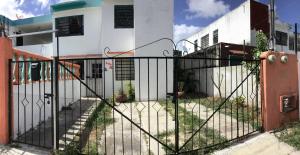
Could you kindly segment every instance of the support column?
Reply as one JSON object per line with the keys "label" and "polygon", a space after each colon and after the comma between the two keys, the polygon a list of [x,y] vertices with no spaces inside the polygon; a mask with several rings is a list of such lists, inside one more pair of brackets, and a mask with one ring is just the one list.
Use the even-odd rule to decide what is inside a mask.
{"label": "support column", "polygon": [[262,121],[264,130],[267,131],[273,130],[281,127],[285,124],[290,122],[299,120],[299,105],[298,74],[298,65],[297,56],[293,54],[289,54],[282,52],[264,52],[261,56],[263,59],[261,65],[261,79],[262,106]]}
{"label": "support column", "polygon": [[9,93],[9,59],[13,59],[13,54],[12,43],[10,39],[2,37],[0,37],[0,73],[1,71],[0,78],[0,144],[8,144],[9,142],[9,128],[10,130],[9,123],[9,111],[10,109],[8,105],[9,105],[9,98],[11,97]]}

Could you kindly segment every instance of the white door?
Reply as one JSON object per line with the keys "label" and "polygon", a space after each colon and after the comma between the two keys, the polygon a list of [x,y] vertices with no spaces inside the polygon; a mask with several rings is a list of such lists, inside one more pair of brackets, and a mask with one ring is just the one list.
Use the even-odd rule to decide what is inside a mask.
{"label": "white door", "polygon": [[[86,75],[87,75],[86,78],[87,84],[94,92],[87,90],[87,96],[90,97],[102,96],[102,81],[103,71],[102,64],[101,60],[87,60],[86,65],[87,63],[86,72],[87,70]],[[94,94],[96,93],[97,95]]]}

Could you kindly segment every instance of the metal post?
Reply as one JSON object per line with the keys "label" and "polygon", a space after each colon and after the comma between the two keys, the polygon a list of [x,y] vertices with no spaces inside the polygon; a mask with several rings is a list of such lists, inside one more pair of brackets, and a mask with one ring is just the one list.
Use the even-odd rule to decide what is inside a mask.
{"label": "metal post", "polygon": [[275,3],[274,1],[276,0],[270,0],[270,43],[269,50],[274,51],[275,49]]}
{"label": "metal post", "polygon": [[54,88],[55,92],[54,96],[55,100],[54,113],[55,113],[54,117],[55,131],[53,137],[54,135],[54,148],[55,150],[59,149],[59,76],[58,78],[59,72],[58,68],[59,64],[59,36],[58,32],[56,32],[57,44],[57,53],[56,57],[54,57]]}
{"label": "metal post", "polygon": [[295,53],[297,56],[298,48],[298,36],[297,23],[295,23],[295,39],[294,43]]}
{"label": "metal post", "polygon": [[179,116],[178,93],[178,73],[177,71],[180,66],[179,65],[179,61],[178,57],[181,55],[179,54],[181,51],[174,50],[174,65],[173,72],[174,76],[173,87],[173,101],[175,108],[175,154],[178,154],[179,148]]}
{"label": "metal post", "polygon": [[9,86],[8,91],[9,89],[8,96],[9,94],[8,99],[8,116],[9,132],[9,143],[11,143],[13,138],[12,136],[13,132],[12,117],[12,112],[13,114],[12,109],[13,111],[12,106],[12,66],[11,68],[12,63],[12,59],[9,59],[8,66],[8,70],[9,76],[8,74],[9,81],[8,88]]}

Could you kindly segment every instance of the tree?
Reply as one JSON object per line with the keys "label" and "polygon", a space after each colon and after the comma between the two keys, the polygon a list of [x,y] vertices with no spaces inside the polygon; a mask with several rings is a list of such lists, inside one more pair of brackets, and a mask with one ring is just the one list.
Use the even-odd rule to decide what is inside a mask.
{"label": "tree", "polygon": [[[253,49],[252,54],[254,60],[259,60],[260,58],[261,53],[267,51],[268,49],[268,39],[266,35],[265,35],[261,30],[256,33],[256,48]],[[256,65],[258,65],[260,64],[255,62],[249,61],[245,62],[245,60],[243,63],[244,67],[248,69],[249,71],[253,71],[251,72],[256,75],[257,82],[261,81],[260,80],[259,75],[260,71],[260,67]]]}

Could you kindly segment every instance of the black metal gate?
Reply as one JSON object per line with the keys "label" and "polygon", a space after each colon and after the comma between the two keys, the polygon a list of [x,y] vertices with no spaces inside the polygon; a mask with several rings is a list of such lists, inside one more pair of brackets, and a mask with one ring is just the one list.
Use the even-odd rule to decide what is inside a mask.
{"label": "black metal gate", "polygon": [[14,142],[23,143],[48,148],[52,148],[53,144],[54,144],[53,139],[53,93],[53,73],[52,75],[53,68],[52,61],[50,60],[37,61],[25,60],[24,57],[22,61],[20,58],[17,62],[16,60],[11,60],[9,65],[11,74],[9,74],[10,84],[11,92],[10,90],[10,95],[12,98],[10,105],[11,109],[10,122],[11,130],[11,141]]}
{"label": "black metal gate", "polygon": [[[35,109],[31,107],[31,127],[27,130],[28,111],[24,116],[24,121],[18,123],[14,122],[12,128],[13,133],[12,140],[16,142],[21,142],[34,145],[55,148],[59,151],[69,154],[203,154],[226,147],[231,143],[245,138],[261,128],[259,90],[259,72],[260,60],[247,59],[243,57],[237,58],[225,58],[218,55],[200,51],[182,56],[180,51],[174,50],[175,55],[167,56],[173,52],[165,52],[163,57],[117,57],[74,59],[55,59],[53,63],[49,60],[51,71],[47,71],[50,76],[51,89],[46,89],[47,80],[42,79],[49,76],[40,76],[35,83],[32,79],[31,83],[18,84],[13,86],[14,105],[31,106],[38,105],[38,120],[33,116]],[[37,85],[39,89],[30,89],[30,91],[38,91],[37,102],[33,97],[29,100],[27,85]],[[28,62],[14,61],[10,64],[31,63],[43,64],[49,61]],[[79,72],[78,67],[84,67],[85,72],[91,72],[89,79],[84,78],[86,73]],[[22,113],[14,106],[13,120]],[[24,87],[25,93],[21,98],[19,88],[16,93],[15,87]],[[49,103],[51,116],[47,117],[46,104]],[[98,64],[89,66],[80,66],[75,62],[84,62],[84,64]],[[24,122],[25,129],[19,132],[19,127]],[[43,73],[46,65],[40,65]],[[101,87],[102,92],[97,92],[97,88]],[[51,129],[46,133],[47,126]],[[52,78],[57,80],[53,83]],[[93,82],[93,87],[89,84]]]}

